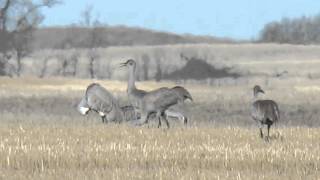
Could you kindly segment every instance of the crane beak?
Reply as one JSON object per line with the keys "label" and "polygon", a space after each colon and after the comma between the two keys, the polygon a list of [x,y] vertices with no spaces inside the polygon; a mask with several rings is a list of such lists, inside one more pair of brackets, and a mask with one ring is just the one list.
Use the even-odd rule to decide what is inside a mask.
{"label": "crane beak", "polygon": [[120,63],[120,67],[126,67],[127,65],[127,63]]}
{"label": "crane beak", "polygon": [[261,88],[258,92],[265,94],[265,93]]}

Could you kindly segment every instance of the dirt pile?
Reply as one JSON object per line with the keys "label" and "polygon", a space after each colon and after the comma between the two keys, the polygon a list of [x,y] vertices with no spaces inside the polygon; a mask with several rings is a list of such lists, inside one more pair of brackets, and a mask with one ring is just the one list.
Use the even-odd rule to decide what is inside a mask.
{"label": "dirt pile", "polygon": [[165,79],[175,80],[186,79],[194,79],[199,80],[209,78],[220,78],[231,77],[236,78],[240,76],[240,75],[235,73],[231,73],[229,68],[218,69],[213,66],[209,64],[205,61],[201,59],[195,58],[191,58],[191,59],[187,61],[186,65],[184,67],[169,74],[165,75]]}

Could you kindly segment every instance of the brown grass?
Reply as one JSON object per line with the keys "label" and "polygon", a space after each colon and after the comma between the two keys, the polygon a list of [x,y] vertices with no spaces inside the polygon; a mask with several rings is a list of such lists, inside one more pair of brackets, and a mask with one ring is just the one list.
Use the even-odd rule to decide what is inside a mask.
{"label": "brown grass", "polygon": [[[226,83],[219,86],[213,86],[193,84],[184,84],[194,97],[195,103],[186,103],[186,110],[191,118],[189,127],[184,127],[178,122],[171,121],[173,126],[170,130],[158,129],[152,124],[148,127],[133,127],[127,124],[117,125],[113,124],[103,125],[97,115],[93,113],[86,117],[81,116],[76,112],[75,107],[83,94],[86,87],[93,80],[65,79],[44,79],[24,78],[20,79],[0,78],[0,179],[316,179],[320,177],[320,146],[318,142],[320,135],[318,118],[319,114],[319,81],[300,78],[287,78],[282,80],[269,78],[267,84],[258,79],[248,79],[248,83],[236,85]],[[259,138],[258,130],[249,115],[249,106],[252,100],[251,88],[254,83],[262,84],[267,93],[264,98],[278,99],[282,117],[277,127],[271,129],[271,141],[267,142]],[[127,103],[125,93],[126,83],[119,81],[96,81],[111,91],[123,104]],[[162,86],[175,86],[170,82],[155,83],[151,82],[139,82],[138,87],[145,89],[152,89]]]}
{"label": "brown grass", "polygon": [[0,157],[1,177],[5,179],[9,177],[13,179],[138,179],[317,179],[320,175],[320,146],[317,142],[320,137],[319,129],[301,128],[285,128],[277,129],[269,143],[259,139],[256,130],[244,128],[199,128],[195,127],[189,128],[176,128],[168,130],[149,128],[138,128],[110,125],[106,126],[96,125],[83,126],[79,125],[65,127],[60,125],[50,126],[33,126],[21,124],[17,126],[0,127],[1,142],[0,147]]}

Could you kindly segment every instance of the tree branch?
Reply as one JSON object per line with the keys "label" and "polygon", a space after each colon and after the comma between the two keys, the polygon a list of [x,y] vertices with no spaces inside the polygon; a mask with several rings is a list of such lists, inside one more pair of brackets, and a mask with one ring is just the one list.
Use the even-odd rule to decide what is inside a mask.
{"label": "tree branch", "polygon": [[2,26],[0,29],[4,31],[6,30],[6,24],[7,18],[6,16],[11,3],[11,0],[7,0],[4,7],[0,9],[0,20],[2,20],[1,24]]}

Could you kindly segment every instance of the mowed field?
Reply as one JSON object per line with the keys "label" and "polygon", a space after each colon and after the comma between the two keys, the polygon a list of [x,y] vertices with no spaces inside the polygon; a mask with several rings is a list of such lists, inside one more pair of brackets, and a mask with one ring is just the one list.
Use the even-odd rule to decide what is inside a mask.
{"label": "mowed field", "polygon": [[[0,78],[0,179],[246,179],[320,179],[320,130],[319,125],[320,81],[315,79],[288,77],[284,79],[271,78],[266,81],[253,78],[238,84],[222,83],[218,86],[213,86],[194,84],[182,84],[190,91],[194,98],[194,102],[186,102],[186,107],[177,107],[177,109],[185,112],[190,118],[190,122],[186,127],[176,120],[171,119],[172,129],[156,128],[155,121],[151,121],[150,126],[134,127],[129,124],[102,124],[98,115],[91,113],[87,116],[81,116],[75,109],[87,85],[93,82],[99,82],[116,96],[122,105],[128,104],[125,92],[127,83],[119,81],[89,80],[54,78],[39,79],[33,78]],[[276,99],[279,103],[281,114],[281,120],[271,130],[271,138],[270,143],[260,139],[256,125],[250,117],[250,104],[253,100],[252,93],[253,84],[261,84],[267,94],[260,98],[269,98]],[[164,86],[171,87],[177,85],[172,82],[138,82],[137,87],[149,90]]]}

